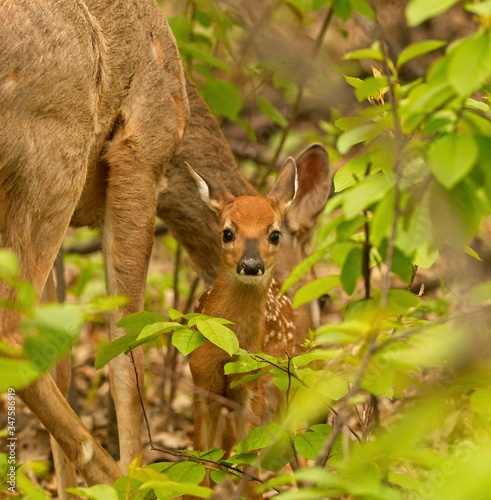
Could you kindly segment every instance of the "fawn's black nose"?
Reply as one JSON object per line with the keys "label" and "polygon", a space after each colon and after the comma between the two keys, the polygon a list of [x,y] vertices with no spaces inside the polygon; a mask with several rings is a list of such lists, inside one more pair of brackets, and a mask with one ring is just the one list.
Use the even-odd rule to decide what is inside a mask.
{"label": "fawn's black nose", "polygon": [[237,266],[237,273],[239,274],[253,276],[259,276],[264,274],[264,264],[262,260],[255,258],[245,258],[240,260]]}

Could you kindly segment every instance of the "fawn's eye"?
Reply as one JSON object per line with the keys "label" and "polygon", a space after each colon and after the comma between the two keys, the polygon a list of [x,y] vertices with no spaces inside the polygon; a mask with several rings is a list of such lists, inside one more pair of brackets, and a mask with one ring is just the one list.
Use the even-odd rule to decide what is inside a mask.
{"label": "fawn's eye", "polygon": [[273,231],[269,236],[269,242],[274,245],[278,245],[280,240],[280,234],[282,234],[278,231]]}
{"label": "fawn's eye", "polygon": [[234,234],[231,230],[227,229],[224,229],[222,233],[222,239],[224,243],[228,243],[234,240]]}

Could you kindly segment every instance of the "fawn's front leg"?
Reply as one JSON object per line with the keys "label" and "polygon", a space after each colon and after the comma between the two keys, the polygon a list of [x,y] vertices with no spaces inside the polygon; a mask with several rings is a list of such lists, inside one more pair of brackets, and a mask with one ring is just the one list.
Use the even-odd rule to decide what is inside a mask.
{"label": "fawn's front leg", "polygon": [[[230,390],[230,397],[239,405],[240,409],[236,410],[234,417],[237,437],[237,441],[245,439],[252,430],[263,422],[265,406],[265,396],[263,382],[261,378]],[[249,500],[261,500],[263,495],[256,492],[256,488],[260,483],[251,478],[257,474],[257,468],[254,466],[244,467],[244,474],[239,484],[239,491]]]}

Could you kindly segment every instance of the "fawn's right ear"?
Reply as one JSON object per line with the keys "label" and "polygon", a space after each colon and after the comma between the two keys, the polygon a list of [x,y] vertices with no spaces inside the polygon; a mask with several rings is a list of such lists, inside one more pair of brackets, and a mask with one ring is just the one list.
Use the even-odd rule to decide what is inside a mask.
{"label": "fawn's right ear", "polygon": [[196,171],[187,163],[185,163],[197,186],[201,198],[208,206],[211,209],[218,214],[220,214],[222,207],[227,203],[233,200],[234,198],[228,191],[217,185],[212,181]]}

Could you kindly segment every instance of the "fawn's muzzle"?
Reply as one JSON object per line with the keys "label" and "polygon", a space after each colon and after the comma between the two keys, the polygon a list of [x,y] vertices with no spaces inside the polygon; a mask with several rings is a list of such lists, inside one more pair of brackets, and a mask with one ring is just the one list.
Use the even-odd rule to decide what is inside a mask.
{"label": "fawn's muzzle", "polygon": [[260,259],[250,258],[246,258],[240,260],[237,266],[237,273],[242,275],[257,276],[263,275],[265,270],[263,261]]}
{"label": "fawn's muzzle", "polygon": [[245,251],[237,264],[237,273],[241,275],[254,276],[262,276],[265,271],[264,263],[260,255],[258,244],[258,240],[255,238],[248,238],[245,242]]}

